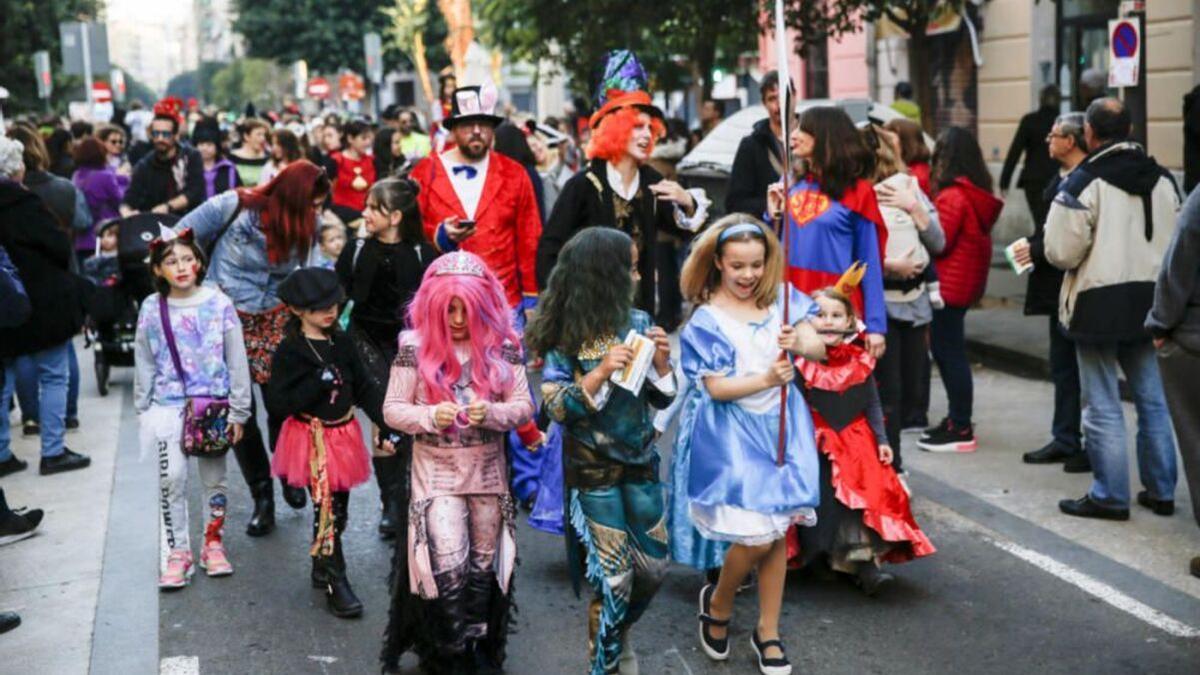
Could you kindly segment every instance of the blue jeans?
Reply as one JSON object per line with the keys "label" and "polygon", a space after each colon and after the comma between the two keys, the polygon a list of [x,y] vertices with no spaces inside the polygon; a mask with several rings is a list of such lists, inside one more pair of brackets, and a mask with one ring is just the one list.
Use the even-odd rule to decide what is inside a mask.
{"label": "blue jeans", "polygon": [[[41,456],[46,459],[63,454],[66,410],[69,378],[70,340],[60,344],[35,353],[21,356],[32,361],[37,377],[40,394],[38,404],[41,433]],[[17,370],[14,361],[4,363],[5,375],[0,401],[0,410],[5,411],[0,416],[0,461],[7,461],[11,456],[11,430],[8,412],[13,393]]]}
{"label": "blue jeans", "polygon": [[1154,350],[1149,340],[1095,345],[1076,343],[1083,405],[1083,428],[1086,439],[1085,448],[1093,468],[1094,480],[1089,493],[1095,501],[1112,506],[1127,507],[1130,501],[1129,477],[1125,425],[1118,384],[1118,366],[1124,374],[1132,393],[1137,414],[1136,448],[1140,481],[1153,499],[1172,500],[1177,479],[1175,448],[1170,419]]}
{"label": "blue jeans", "polygon": [[[39,381],[36,365],[31,357],[27,355],[16,358],[16,393],[21,413],[22,422],[39,419],[38,395]],[[77,355],[73,341],[68,341],[69,351],[69,376],[66,413],[66,418],[77,418],[80,383],[80,376]]]}

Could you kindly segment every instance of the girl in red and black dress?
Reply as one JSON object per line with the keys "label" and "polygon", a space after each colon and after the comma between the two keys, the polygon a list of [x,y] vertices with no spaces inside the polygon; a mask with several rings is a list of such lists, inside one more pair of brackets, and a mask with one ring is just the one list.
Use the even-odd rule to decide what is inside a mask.
{"label": "girl in red and black dress", "polygon": [[[893,453],[886,439],[882,410],[873,372],[875,361],[858,342],[857,320],[847,292],[828,287],[812,294],[820,309],[812,321],[826,345],[826,359],[819,362],[799,358],[798,367],[814,422],[820,469],[821,498],[815,527],[790,529],[787,555],[792,566],[803,566],[825,556],[832,570],[852,576],[864,593],[871,595],[894,577],[879,568],[883,562],[904,562],[933,553],[935,549],[912,515],[907,491],[891,465]],[[838,287],[851,287],[855,284],[839,282]]]}
{"label": "girl in red and black dress", "polygon": [[371,127],[365,122],[354,120],[343,126],[343,150],[331,153],[330,159],[337,167],[332,193],[332,201],[335,213],[346,223],[360,218],[366,204],[369,189],[376,182],[376,171],[373,158],[370,154],[374,134]]}

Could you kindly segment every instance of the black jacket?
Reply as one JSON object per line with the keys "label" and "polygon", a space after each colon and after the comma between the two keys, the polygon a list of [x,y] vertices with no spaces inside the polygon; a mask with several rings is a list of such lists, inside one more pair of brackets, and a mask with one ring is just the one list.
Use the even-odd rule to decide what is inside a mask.
{"label": "black jacket", "polygon": [[[1045,222],[1034,222],[1034,233],[1028,238],[1030,253],[1034,266],[1028,279],[1024,310],[1025,315],[1058,315],[1059,296],[1064,273],[1049,262],[1045,257],[1044,234]],[[1053,200],[1064,177],[1057,174],[1049,181],[1043,194],[1044,201],[1048,204]]]}
{"label": "black jacket", "polygon": [[[614,205],[615,195],[607,180],[606,161],[593,159],[587,167],[574,175],[564,186],[544,228],[538,246],[536,268],[539,289],[544,289],[561,249],[578,231],[591,226],[617,227]],[[639,168],[639,197],[634,200],[632,218],[640,223],[638,270],[641,276],[635,303],[636,307],[653,314],[655,305],[655,249],[658,232],[682,233],[674,221],[674,208],[672,204],[659,202],[648,186],[663,180],[662,175],[646,164]]]}
{"label": "black jacket", "polygon": [[1024,166],[1018,181],[1018,187],[1040,189],[1056,175],[1057,163],[1049,157],[1048,145],[1045,139],[1052,129],[1059,112],[1054,108],[1043,107],[1022,117],[1005,160],[1000,178],[1000,189],[1007,190],[1017,163],[1024,154]]}
{"label": "black jacket", "polygon": [[[375,423],[383,429],[382,406],[386,391],[372,384],[374,380],[364,370],[349,337],[344,332],[334,331],[331,344],[313,340],[311,347],[301,335],[289,335],[281,341],[273,356],[269,386],[264,389],[266,406],[270,415],[279,419],[291,416],[307,415],[327,421],[340,419],[357,406]],[[339,375],[335,381],[324,380],[321,373],[327,365]],[[320,360],[316,352],[322,352]]]}
{"label": "black jacket", "polygon": [[725,204],[725,214],[745,213],[761,219],[766,211],[766,193],[769,185],[778,181],[781,176],[782,161],[781,157],[782,147],[771,131],[768,118],[755,123],[751,133],[741,140],[733,162]]}
{"label": "black jacket", "polygon": [[1184,160],[1184,193],[1189,194],[1200,182],[1200,84],[1183,97]]}
{"label": "black jacket", "polygon": [[44,171],[28,171],[23,181],[25,186],[41,198],[51,213],[58,221],[62,228],[69,229],[73,227],[77,205],[75,185],[69,180]]}
{"label": "black jacket", "polygon": [[187,196],[188,202],[186,209],[175,213],[183,215],[200,205],[206,198],[203,162],[199,152],[182,144],[177,146],[178,157],[182,156],[185,168],[184,175],[184,184],[181,190],[176,187],[172,166],[175,162],[164,163],[158,160],[156,153],[152,152],[143,157],[134,167],[129,186],[122,202],[135,210],[146,212],[182,193]]}
{"label": "black jacket", "polygon": [[76,334],[82,328],[84,317],[83,280],[69,271],[72,249],[68,236],[38,196],[19,184],[0,177],[0,245],[6,249],[26,289],[32,312],[28,319],[17,327],[0,329],[0,359],[33,353],[62,343]]}
{"label": "black jacket", "polygon": [[437,256],[436,250],[425,241],[415,245],[386,246],[371,238],[350,240],[344,247],[336,263],[336,272],[348,298],[355,302],[355,312],[367,305],[383,255],[395,255],[394,268],[401,304],[395,308],[395,322],[403,325],[405,308],[421,284],[424,272]]}

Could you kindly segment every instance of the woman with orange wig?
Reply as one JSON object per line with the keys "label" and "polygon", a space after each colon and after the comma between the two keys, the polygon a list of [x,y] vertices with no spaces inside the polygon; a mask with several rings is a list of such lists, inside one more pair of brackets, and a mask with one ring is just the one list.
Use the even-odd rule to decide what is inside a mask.
{"label": "woman with orange wig", "polygon": [[[177,224],[177,229],[191,228],[198,242],[211,256],[207,278],[232,299],[242,324],[247,355],[253,380],[265,388],[270,378],[272,355],[280,344],[289,314],[277,294],[278,285],[290,272],[302,265],[313,243],[317,211],[332,189],[325,171],[305,159],[290,164],[267,183],[254,187],[228,191],[208,199]],[[254,499],[254,512],[246,529],[249,536],[264,536],[275,528],[274,493],[267,450],[274,447],[282,420],[268,419],[268,445],[260,437],[253,407],[243,440],[235,446],[235,454]],[[304,490],[283,485],[284,498],[292,508],[303,508],[306,500]]]}
{"label": "woman with orange wig", "polygon": [[655,315],[655,248],[659,234],[698,230],[706,218],[708,201],[702,189],[686,190],[676,182],[667,180],[647,164],[657,140],[665,134],[664,114],[653,105],[646,88],[646,73],[631,51],[610,51],[597,96],[598,109],[591,118],[592,137],[587,149],[589,164],[565,184],[542,232],[537,255],[537,272],[539,287],[544,287],[564,244],[578,231],[589,226],[613,227],[627,233],[638,247],[640,281],[636,290],[635,307],[661,319],[670,318],[661,312]]}

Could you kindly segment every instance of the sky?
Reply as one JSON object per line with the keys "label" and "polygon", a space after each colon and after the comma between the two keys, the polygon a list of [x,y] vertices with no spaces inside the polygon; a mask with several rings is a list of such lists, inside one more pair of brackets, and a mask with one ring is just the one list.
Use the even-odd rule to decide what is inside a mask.
{"label": "sky", "polygon": [[163,19],[181,17],[189,13],[192,5],[191,0],[106,0],[107,15],[110,19],[121,18]]}

